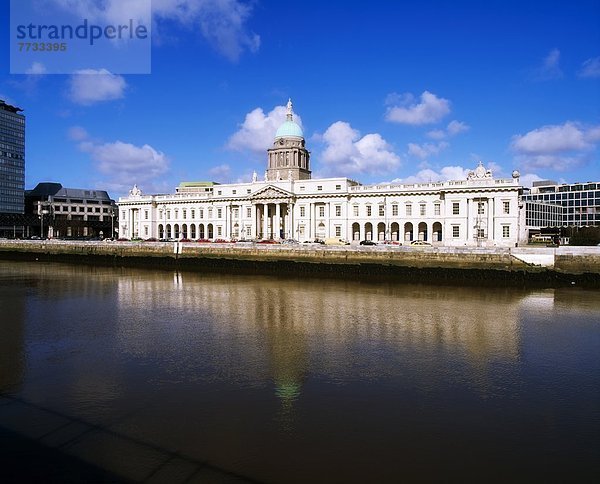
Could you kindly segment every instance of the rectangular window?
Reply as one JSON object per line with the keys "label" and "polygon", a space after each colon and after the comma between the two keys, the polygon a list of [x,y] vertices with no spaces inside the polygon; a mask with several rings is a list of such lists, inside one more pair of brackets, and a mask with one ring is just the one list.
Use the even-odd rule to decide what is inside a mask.
{"label": "rectangular window", "polygon": [[144,232],[145,236],[148,236],[148,226],[144,226]]}
{"label": "rectangular window", "polygon": [[477,229],[477,237],[480,238],[485,238],[485,230],[483,229]]}
{"label": "rectangular window", "polygon": [[426,214],[426,205],[424,204],[420,204],[420,216],[425,216]]}
{"label": "rectangular window", "polygon": [[219,208],[217,210],[217,217],[218,219],[222,218],[222,210],[223,209]]}
{"label": "rectangular window", "polygon": [[478,214],[481,215],[485,214],[485,204],[482,202],[478,202]]}
{"label": "rectangular window", "polygon": [[439,203],[435,203],[437,204],[434,204],[434,215],[436,216],[440,216],[441,214],[441,205]]}
{"label": "rectangular window", "polygon": [[371,216],[372,214],[372,208],[370,205],[366,207],[367,209],[367,216]]}
{"label": "rectangular window", "polygon": [[179,216],[178,210],[175,210],[174,212],[175,218],[176,220]]}
{"label": "rectangular window", "polygon": [[383,217],[385,214],[385,209],[384,205],[379,205],[378,209],[378,213],[380,217]]}
{"label": "rectangular window", "polygon": [[412,216],[412,205],[408,204],[407,204],[405,208],[406,208],[406,216]]}
{"label": "rectangular window", "polygon": [[460,206],[459,202],[453,202],[453,215],[459,215],[460,211]]}
{"label": "rectangular window", "polygon": [[392,205],[392,216],[398,216],[398,206],[399,205],[396,204]]}
{"label": "rectangular window", "polygon": [[191,211],[191,218],[194,219],[195,219],[196,215],[195,216],[195,211],[193,208]]}
{"label": "rectangular window", "polygon": [[341,213],[342,207],[340,205],[336,205],[335,208],[335,216],[337,217],[341,217]]}
{"label": "rectangular window", "polygon": [[204,211],[205,210],[201,209],[199,211],[199,218],[202,219],[204,218]]}
{"label": "rectangular window", "polygon": [[505,224],[502,228],[502,232],[503,238],[509,238],[510,236],[510,226],[506,225]]}
{"label": "rectangular window", "polygon": [[233,218],[238,219],[239,217],[239,210],[240,209],[236,208],[234,209],[233,210]]}
{"label": "rectangular window", "polygon": [[353,213],[355,217],[358,217],[359,215],[359,207],[360,206],[357,205],[353,206]]}
{"label": "rectangular window", "polygon": [[220,190],[218,190],[217,193],[217,195],[222,195],[222,191]]}
{"label": "rectangular window", "polygon": [[252,216],[252,209],[251,207],[247,207],[247,218],[251,218]]}
{"label": "rectangular window", "polygon": [[317,191],[322,191],[322,187],[323,188],[320,184],[318,187],[317,185]]}
{"label": "rectangular window", "polygon": [[167,213],[167,219],[171,219],[171,211],[169,210],[165,213]]}
{"label": "rectangular window", "polygon": [[341,226],[335,226],[335,236],[337,237],[341,237]]}
{"label": "rectangular window", "polygon": [[251,194],[251,189],[247,189],[247,194]]}
{"label": "rectangular window", "polygon": [[238,191],[234,189],[233,191],[232,189],[232,193],[234,196],[237,192]]}
{"label": "rectangular window", "polygon": [[336,185],[336,190],[341,190],[341,185]]}
{"label": "rectangular window", "polygon": [[187,210],[183,209],[185,210],[182,210],[182,218],[185,220],[187,217]]}
{"label": "rectangular window", "polygon": [[217,234],[218,236],[222,236],[222,228],[221,226],[217,226]]}
{"label": "rectangular window", "polygon": [[458,226],[452,226],[452,234],[453,238],[459,238],[460,236],[460,227]]}
{"label": "rectangular window", "polygon": [[149,216],[149,212],[150,211],[146,210],[144,212],[144,219],[147,220],[148,220]]}
{"label": "rectangular window", "polygon": [[305,217],[306,215],[306,211],[304,206],[301,206],[300,209],[300,217]]}
{"label": "rectangular window", "polygon": [[324,217],[325,215],[325,207],[323,206],[319,206],[319,217]]}
{"label": "rectangular window", "polygon": [[503,204],[503,213],[505,214],[509,214],[510,212],[510,202],[508,201],[504,201]]}
{"label": "rectangular window", "polygon": [[211,219],[213,218],[213,210],[214,209],[210,208],[208,210],[208,218]]}

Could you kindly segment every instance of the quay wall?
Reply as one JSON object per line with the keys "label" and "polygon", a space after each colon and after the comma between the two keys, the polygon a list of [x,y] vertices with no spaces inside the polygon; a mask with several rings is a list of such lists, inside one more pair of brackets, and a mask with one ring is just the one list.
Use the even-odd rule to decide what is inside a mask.
{"label": "quay wall", "polygon": [[508,283],[531,284],[551,286],[576,284],[600,288],[600,247],[582,248],[567,247],[551,248],[542,247],[490,248],[414,247],[380,245],[371,247],[355,246],[327,246],[307,244],[291,245],[249,244],[108,242],[22,241],[0,240],[0,259],[13,259],[159,268],[284,275],[300,275],[304,274],[320,276],[392,279],[427,282]]}

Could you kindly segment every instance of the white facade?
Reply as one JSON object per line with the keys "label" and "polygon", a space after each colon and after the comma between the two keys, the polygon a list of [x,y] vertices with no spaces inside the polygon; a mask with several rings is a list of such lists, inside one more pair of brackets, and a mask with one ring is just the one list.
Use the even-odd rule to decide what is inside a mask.
{"label": "white facade", "polygon": [[[520,217],[518,172],[509,179],[496,179],[481,164],[464,180],[433,183],[364,185],[347,178],[299,179],[298,171],[309,172],[309,165],[282,167],[274,172],[271,157],[264,181],[259,181],[255,173],[252,182],[220,185],[210,183],[182,184],[174,195],[144,195],[136,188],[118,201],[120,237],[135,238],[222,240],[257,239],[295,239],[301,242],[317,239],[339,238],[351,241],[370,240],[407,242],[420,239],[436,245],[459,246],[515,246],[524,231]],[[283,144],[280,136],[274,142],[275,149]],[[291,103],[286,123],[290,123]],[[297,141],[298,134],[294,133],[293,141]]]}

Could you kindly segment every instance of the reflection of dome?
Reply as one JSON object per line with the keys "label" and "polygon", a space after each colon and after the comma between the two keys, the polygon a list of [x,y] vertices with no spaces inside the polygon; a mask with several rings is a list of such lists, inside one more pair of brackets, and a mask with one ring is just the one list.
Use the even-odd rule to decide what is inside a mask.
{"label": "reflection of dome", "polygon": [[300,394],[301,385],[298,383],[290,381],[284,382],[277,382],[276,387],[276,395],[280,398],[284,400],[295,400]]}
{"label": "reflection of dome", "polygon": [[302,129],[300,127],[297,123],[291,120],[287,120],[279,127],[275,135],[275,139],[282,138],[293,137],[304,138]]}

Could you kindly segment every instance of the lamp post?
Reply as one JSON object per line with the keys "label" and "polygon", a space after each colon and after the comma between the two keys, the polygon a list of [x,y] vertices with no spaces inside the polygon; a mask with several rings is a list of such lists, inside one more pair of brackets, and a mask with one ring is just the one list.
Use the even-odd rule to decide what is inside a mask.
{"label": "lamp post", "polygon": [[112,206],[110,211],[111,221],[111,234],[110,238],[113,239],[114,239],[114,226],[115,208],[113,207]]}

